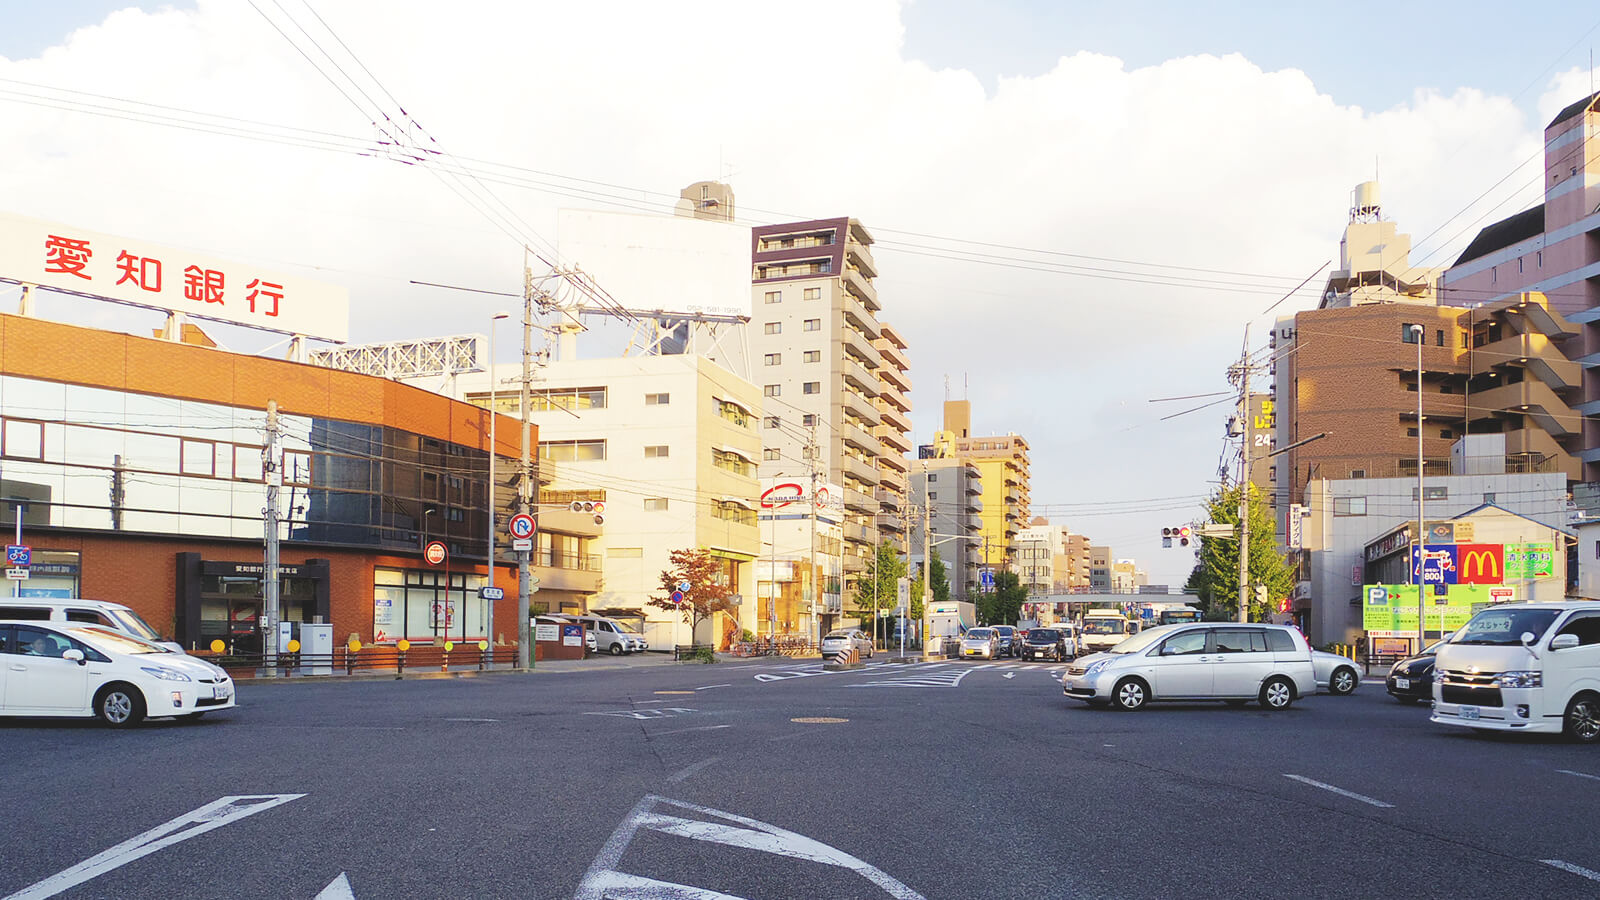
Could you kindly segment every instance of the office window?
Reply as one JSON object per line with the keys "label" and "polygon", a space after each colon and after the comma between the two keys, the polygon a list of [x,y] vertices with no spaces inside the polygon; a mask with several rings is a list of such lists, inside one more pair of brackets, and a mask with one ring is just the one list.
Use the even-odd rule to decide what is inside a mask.
{"label": "office window", "polygon": [[1536,265],[1538,268],[1542,268],[1542,250],[1536,252]]}
{"label": "office window", "polygon": [[654,405],[668,405],[670,402],[670,393],[647,393],[645,396],[645,405],[649,406]]}
{"label": "office window", "polygon": [[1418,428],[1406,428],[1406,435],[1409,437],[1418,437]]}
{"label": "office window", "polygon": [[769,335],[780,334],[782,323],[780,322],[769,322],[764,324],[764,333]]}
{"label": "office window", "polygon": [[770,353],[764,355],[764,365],[768,366],[772,366],[781,364],[781,353]]}
{"label": "office window", "polygon": [[818,300],[821,296],[821,287],[809,287],[803,289],[803,300]]}
{"label": "office window", "polygon": [[803,352],[803,363],[815,363],[820,362],[820,350],[809,350]]}
{"label": "office window", "polygon": [[1491,268],[1491,283],[1497,283],[1498,277],[1498,267],[1496,266]]}
{"label": "office window", "polygon": [[767,291],[764,295],[764,302],[767,304],[774,304],[781,303],[781,291]]}
{"label": "office window", "polygon": [[1335,498],[1333,502],[1333,511],[1335,516],[1366,516],[1366,497],[1353,497],[1351,498]]}
{"label": "office window", "polygon": [[[1424,500],[1443,500],[1448,499],[1448,488],[1443,486],[1426,486],[1424,490]],[[1417,497],[1417,490],[1414,486],[1411,490],[1411,495],[1413,502]]]}
{"label": "office window", "polygon": [[1402,342],[1407,343],[1417,343],[1417,333],[1413,330],[1417,327],[1416,323],[1403,323],[1401,327]]}
{"label": "office window", "polygon": [[1470,336],[1468,332],[1462,331],[1460,334],[1460,347],[1464,349],[1468,348]]}
{"label": "office window", "polygon": [[763,395],[766,397],[777,397],[781,395],[781,385],[771,384],[763,386]]}
{"label": "office window", "polygon": [[605,440],[568,440],[566,441],[540,441],[539,446],[539,457],[555,461],[594,461],[607,459]]}
{"label": "office window", "polygon": [[803,385],[803,393],[808,395],[820,393],[820,382],[805,382]]}
{"label": "office window", "polygon": [[1353,479],[1366,478],[1366,473],[1364,469],[1352,469],[1350,476]]}
{"label": "office window", "polygon": [[776,461],[781,459],[781,452],[777,449],[769,448],[763,450],[763,461]]}
{"label": "office window", "polygon": [[1440,437],[1444,439],[1449,439],[1453,438],[1453,434],[1452,430],[1448,429],[1441,429]]}
{"label": "office window", "polygon": [[1520,275],[1524,270],[1524,257],[1519,257],[1517,261],[1518,265],[1518,271]]}
{"label": "office window", "polygon": [[814,427],[817,423],[817,416],[814,414],[805,414],[803,417],[803,425],[807,427]]}
{"label": "office window", "polygon": [[665,498],[645,498],[644,503],[645,510],[650,511],[663,511],[668,509],[668,500]]}
{"label": "office window", "polygon": [[1483,495],[1483,503],[1488,504],[1496,503],[1496,492],[1485,492]]}
{"label": "office window", "polygon": [[774,416],[769,416],[764,418],[764,428],[769,429],[776,429],[780,427],[781,423],[780,417]]}
{"label": "office window", "polygon": [[645,458],[665,458],[669,456],[669,445],[649,445],[644,447],[644,454]]}
{"label": "office window", "polygon": [[929,483],[937,481],[937,473],[930,473],[928,476]]}
{"label": "office window", "polygon": [[928,496],[929,502],[937,500],[937,492],[929,492]]}
{"label": "office window", "polygon": [[1436,346],[1441,347],[1445,347],[1445,332],[1442,328],[1436,331]]}
{"label": "office window", "polygon": [[821,330],[821,319],[805,319],[803,322],[803,331],[812,332]]}

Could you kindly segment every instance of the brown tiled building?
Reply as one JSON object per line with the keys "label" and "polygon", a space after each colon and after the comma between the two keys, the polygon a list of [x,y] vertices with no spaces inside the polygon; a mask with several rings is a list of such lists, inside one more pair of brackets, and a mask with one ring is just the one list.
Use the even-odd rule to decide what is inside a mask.
{"label": "brown tiled building", "polygon": [[[1276,479],[1295,500],[1309,479],[1416,476],[1419,427],[1426,473],[1448,474],[1451,445],[1464,435],[1505,434],[1507,472],[1562,472],[1577,480],[1582,417],[1572,409],[1580,384],[1576,327],[1551,310],[1543,294],[1529,293],[1471,309],[1409,304],[1380,304],[1311,310],[1295,315],[1292,347],[1275,364],[1287,377],[1278,379],[1277,415],[1288,423],[1287,444],[1324,433],[1328,435],[1278,457],[1290,477]],[[1412,330],[1422,325],[1422,420],[1417,415],[1417,345]]]}
{"label": "brown tiled building", "polygon": [[[194,648],[220,638],[240,652],[259,651],[264,491],[263,444],[266,406],[276,400],[282,425],[282,619],[332,622],[336,640],[476,640],[486,636],[486,610],[476,591],[486,583],[488,411],[382,378],[10,315],[0,315],[0,523],[9,535],[21,506],[24,542],[34,548],[35,574],[17,589],[32,596],[83,597],[127,603],[159,630]],[[507,593],[495,606],[495,631],[516,637],[516,570],[501,556],[492,580]],[[498,453],[506,461],[518,456],[519,423],[501,419]],[[449,547],[449,567],[427,565],[419,549],[435,539]],[[495,499],[503,524],[513,493],[503,488]],[[502,464],[499,481],[505,486],[512,468]]]}

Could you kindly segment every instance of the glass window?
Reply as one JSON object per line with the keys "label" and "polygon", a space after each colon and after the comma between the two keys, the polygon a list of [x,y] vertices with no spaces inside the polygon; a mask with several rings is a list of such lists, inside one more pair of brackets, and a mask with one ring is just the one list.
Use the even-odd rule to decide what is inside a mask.
{"label": "glass window", "polygon": [[1366,516],[1366,497],[1354,497],[1352,498],[1335,498],[1333,504],[1333,511],[1335,516]]}
{"label": "glass window", "polygon": [[1287,632],[1277,629],[1271,629],[1264,632],[1268,647],[1271,652],[1295,652],[1297,648],[1293,639]]}
{"label": "glass window", "polygon": [[781,353],[770,353],[764,355],[764,365],[769,366],[781,365]]}
{"label": "glass window", "polygon": [[663,511],[668,509],[668,500],[665,498],[644,498],[644,508],[648,511]]}
{"label": "glass window", "polygon": [[817,425],[817,416],[814,414],[803,414],[803,425],[807,427],[812,427]]}
{"label": "glass window", "polygon": [[821,296],[821,287],[809,287],[803,289],[803,300],[819,300]]}
{"label": "glass window", "polygon": [[763,449],[763,461],[775,461],[781,459],[781,452],[777,449],[771,448]]}
{"label": "glass window", "polygon": [[764,296],[765,304],[773,304],[780,303],[782,298],[781,291],[767,291]]}
{"label": "glass window", "polygon": [[1600,644],[1600,614],[1590,613],[1579,613],[1562,626],[1558,634],[1573,634],[1578,636],[1580,646]]}
{"label": "glass window", "polygon": [[821,331],[821,319],[805,319],[803,322],[803,331],[810,332]]}
{"label": "glass window", "polygon": [[1418,340],[1418,334],[1416,330],[1419,326],[1415,323],[1403,323],[1401,326],[1401,335],[1403,343],[1416,343]]}
{"label": "glass window", "polygon": [[650,445],[644,447],[644,454],[645,458],[665,458],[669,456],[669,445]]}
{"label": "glass window", "polygon": [[763,395],[766,397],[777,397],[781,395],[781,385],[773,384],[763,386]]}
{"label": "glass window", "polygon": [[645,396],[645,403],[647,406],[652,405],[668,405],[670,402],[670,393],[647,393]]}
{"label": "glass window", "polygon": [[780,334],[782,323],[780,322],[769,322],[764,324],[764,333],[769,335]]}
{"label": "glass window", "polygon": [[1167,639],[1163,644],[1160,652],[1161,656],[1206,654],[1207,632],[1204,628],[1184,632]]}
{"label": "glass window", "polygon": [[769,429],[776,429],[780,427],[781,422],[780,417],[774,416],[769,416],[764,418],[764,428]]}
{"label": "glass window", "polygon": [[803,352],[803,363],[813,363],[820,362],[820,350],[808,350]]}
{"label": "glass window", "polygon": [[1264,633],[1256,630],[1234,629],[1214,629],[1215,653],[1234,653],[1265,652],[1267,648]]}
{"label": "glass window", "polygon": [[540,458],[556,461],[597,461],[606,459],[606,440],[541,441],[539,447]]}
{"label": "glass window", "polygon": [[820,382],[805,382],[803,385],[803,393],[808,395],[820,393]]}

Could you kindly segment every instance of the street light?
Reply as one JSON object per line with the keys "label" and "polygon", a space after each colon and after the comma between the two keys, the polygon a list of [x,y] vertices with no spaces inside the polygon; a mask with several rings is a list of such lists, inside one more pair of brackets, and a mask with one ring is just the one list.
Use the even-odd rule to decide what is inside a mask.
{"label": "street light", "polygon": [[[498,321],[509,318],[509,312],[501,311],[492,315],[489,336],[490,347],[487,367],[490,387],[489,420],[490,428],[488,462],[488,521],[486,566],[488,587],[495,587],[495,553],[497,518],[496,505],[497,407],[495,363],[496,359],[495,342]],[[492,666],[495,637],[495,601],[490,598],[487,602],[487,614],[486,618],[487,636],[491,649],[490,661]]]}
{"label": "street light", "polygon": [[1418,439],[1417,450],[1418,471],[1417,475],[1418,509],[1416,565],[1416,582],[1418,594],[1418,653],[1425,644],[1425,612],[1423,586],[1424,579],[1426,530],[1424,515],[1423,405],[1423,382],[1422,349],[1425,337],[1425,328],[1418,323],[1410,327],[1417,344],[1417,435]]}

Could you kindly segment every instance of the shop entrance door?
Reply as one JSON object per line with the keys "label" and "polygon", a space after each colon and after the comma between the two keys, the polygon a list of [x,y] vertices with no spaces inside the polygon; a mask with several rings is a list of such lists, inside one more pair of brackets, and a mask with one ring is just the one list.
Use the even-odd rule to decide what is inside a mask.
{"label": "shop entrance door", "polygon": [[262,601],[243,598],[231,598],[228,602],[228,634],[226,641],[235,654],[248,655],[260,654],[264,651],[263,636],[259,626],[259,619],[264,613]]}

